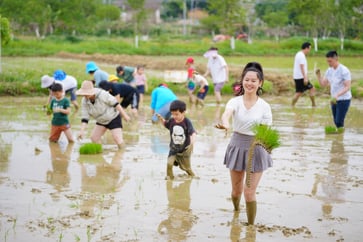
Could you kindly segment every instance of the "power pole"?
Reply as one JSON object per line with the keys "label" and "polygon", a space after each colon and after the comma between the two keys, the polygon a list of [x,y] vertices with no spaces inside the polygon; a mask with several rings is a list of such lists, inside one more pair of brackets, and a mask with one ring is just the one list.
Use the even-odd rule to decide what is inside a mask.
{"label": "power pole", "polygon": [[183,34],[185,37],[187,33],[186,28],[186,20],[187,22],[186,15],[187,9],[186,0],[184,0],[183,5]]}

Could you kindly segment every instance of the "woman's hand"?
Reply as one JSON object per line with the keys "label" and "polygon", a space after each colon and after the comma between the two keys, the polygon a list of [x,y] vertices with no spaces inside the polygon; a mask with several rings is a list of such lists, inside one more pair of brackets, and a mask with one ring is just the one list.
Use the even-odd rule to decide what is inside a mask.
{"label": "woman's hand", "polygon": [[228,127],[227,127],[222,124],[219,123],[215,125],[215,128],[220,129],[224,129],[224,130],[228,131]]}
{"label": "woman's hand", "polygon": [[225,130],[225,136],[227,136],[228,131],[228,127],[227,127],[224,125],[219,123],[215,125],[215,128],[223,130]]}

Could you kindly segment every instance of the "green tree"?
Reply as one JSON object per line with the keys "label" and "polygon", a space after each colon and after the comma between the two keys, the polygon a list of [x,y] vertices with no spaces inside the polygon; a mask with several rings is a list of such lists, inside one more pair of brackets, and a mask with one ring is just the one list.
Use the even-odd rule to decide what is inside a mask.
{"label": "green tree", "polygon": [[214,0],[209,2],[208,3],[208,9],[210,14],[214,16],[217,21],[217,24],[222,32],[226,34],[234,35],[234,33],[237,29],[241,29],[245,22],[245,11],[241,6],[239,0],[226,0],[222,1]]}
{"label": "green tree", "polygon": [[[346,36],[347,29],[354,25],[354,19],[358,16],[359,18],[359,13],[358,9],[361,8],[363,9],[363,4],[361,1],[357,0],[336,0],[334,3],[333,7],[332,16],[335,20],[334,22],[335,24],[335,28],[338,32],[341,40],[341,48],[343,51],[344,47],[344,40]],[[361,17],[363,14],[361,13],[360,13]],[[361,20],[362,22],[362,17]]]}
{"label": "green tree", "polygon": [[161,14],[161,18],[166,21],[167,20],[172,20],[178,18],[182,18],[183,12],[183,0],[163,0],[162,5],[163,6]]}
{"label": "green tree", "polygon": [[268,26],[272,28],[275,36],[276,41],[278,41],[281,34],[283,28],[287,25],[288,21],[288,19],[287,12],[283,11],[278,11],[276,12],[271,12],[264,16],[263,20],[267,23]]}
{"label": "green tree", "polygon": [[97,18],[98,18],[101,23],[102,26],[105,26],[109,35],[111,34],[111,29],[113,25],[112,23],[119,20],[120,18],[120,9],[117,7],[113,5],[107,5],[101,5],[97,8],[96,13]]}
{"label": "green tree", "polygon": [[[0,15],[0,58],[1,58],[2,53],[1,55],[2,46],[4,46],[8,44],[10,40],[10,27],[9,22],[7,18],[1,16],[1,13]],[[0,59],[0,72],[1,73],[2,71],[2,63]]]}
{"label": "green tree", "polygon": [[8,44],[11,38],[10,35],[10,26],[9,22],[7,18],[3,17],[0,14],[0,28],[1,42],[1,46],[4,46]]}
{"label": "green tree", "polygon": [[140,31],[141,25],[146,19],[147,17],[147,13],[144,7],[145,1],[146,0],[127,0],[128,3],[134,12],[133,17],[134,24],[135,44],[136,48],[138,48],[138,36]]}

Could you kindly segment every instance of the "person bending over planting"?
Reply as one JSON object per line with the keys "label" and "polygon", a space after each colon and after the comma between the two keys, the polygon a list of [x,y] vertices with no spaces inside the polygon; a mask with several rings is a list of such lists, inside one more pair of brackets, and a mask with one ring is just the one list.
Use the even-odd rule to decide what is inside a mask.
{"label": "person bending over planting", "polygon": [[115,97],[103,90],[98,88],[94,88],[92,81],[84,81],[80,89],[75,94],[83,96],[82,101],[82,106],[81,118],[82,123],[80,132],[78,136],[79,139],[82,139],[90,117],[93,117],[96,121],[96,125],[93,130],[91,136],[91,141],[95,143],[101,143],[101,138],[108,128],[109,129],[115,142],[121,149],[123,144],[122,127],[121,116],[127,121],[131,120],[118,102]]}
{"label": "person bending over planting", "polygon": [[191,154],[193,150],[193,145],[195,140],[196,132],[193,127],[192,123],[189,119],[185,117],[186,105],[183,101],[175,100],[170,104],[170,110],[172,118],[167,121],[160,115],[157,116],[162,122],[166,128],[170,131],[170,148],[167,163],[167,173],[166,180],[174,179],[173,170],[173,166],[179,166],[183,170],[190,176],[195,176],[195,175],[191,168]]}
{"label": "person bending over planting", "polygon": [[140,97],[138,91],[133,87],[127,84],[120,83],[116,83],[105,81],[101,81],[99,85],[99,87],[106,91],[108,91],[111,95],[116,97],[117,101],[120,103],[121,107],[125,109],[130,105],[131,105],[131,109],[134,116],[137,116],[138,112]]}

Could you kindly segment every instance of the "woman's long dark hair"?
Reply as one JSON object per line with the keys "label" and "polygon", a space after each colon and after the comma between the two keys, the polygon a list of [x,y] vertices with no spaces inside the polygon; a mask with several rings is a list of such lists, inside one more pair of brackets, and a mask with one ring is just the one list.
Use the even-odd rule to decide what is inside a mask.
{"label": "woman's long dark hair", "polygon": [[247,73],[247,72],[251,71],[256,72],[258,79],[263,82],[262,83],[261,87],[259,87],[256,94],[259,96],[262,94],[262,88],[264,80],[263,69],[260,63],[256,62],[249,62],[244,68],[241,75],[240,81],[236,82],[232,84],[233,91],[235,96],[240,96],[244,94],[243,81],[244,78]]}

